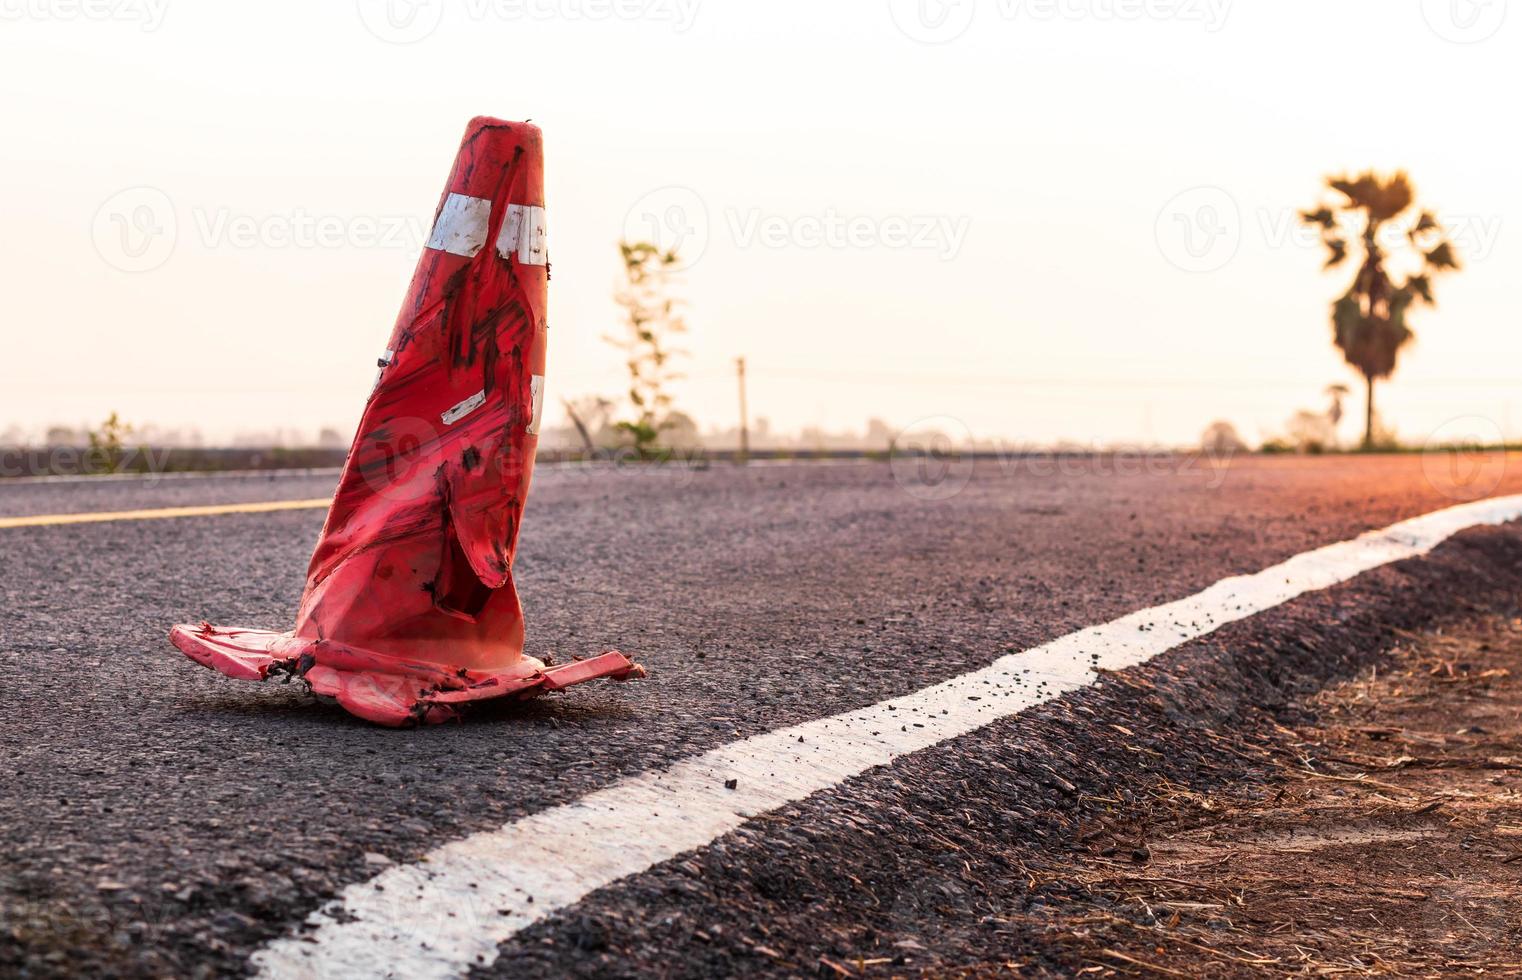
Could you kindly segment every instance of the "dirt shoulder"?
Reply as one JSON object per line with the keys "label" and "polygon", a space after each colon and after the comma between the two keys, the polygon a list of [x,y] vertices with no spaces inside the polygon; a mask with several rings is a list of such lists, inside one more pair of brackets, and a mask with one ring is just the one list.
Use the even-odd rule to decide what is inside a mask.
{"label": "dirt shoulder", "polygon": [[1230,976],[1257,974],[1450,976],[1455,974],[1522,975],[1522,620],[1490,617],[1447,631],[1404,636],[1387,664],[1317,694],[1307,705],[1317,724],[1278,732],[1260,748],[1273,762],[1270,782],[1201,794],[1163,782],[1151,787],[1149,806],[1116,808],[1116,818],[1081,829],[1082,848],[1027,867],[1031,890],[1046,900],[1019,915],[1062,952],[1083,961],[1083,975]]}

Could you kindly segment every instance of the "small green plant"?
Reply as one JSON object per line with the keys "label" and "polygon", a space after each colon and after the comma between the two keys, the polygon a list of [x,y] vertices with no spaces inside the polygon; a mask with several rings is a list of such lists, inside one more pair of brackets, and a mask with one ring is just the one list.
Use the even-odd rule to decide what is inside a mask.
{"label": "small green plant", "polygon": [[675,347],[672,340],[687,329],[678,309],[681,302],[669,295],[680,260],[675,250],[662,251],[652,243],[621,241],[619,245],[626,280],[614,297],[625,313],[625,335],[604,338],[624,352],[630,379],[628,393],[635,417],[618,422],[616,427],[630,437],[640,459],[660,458],[658,446],[661,434],[673,424],[669,385],[683,376],[670,365],[673,358],[687,353]]}
{"label": "small green plant", "polygon": [[126,455],[126,440],[133,434],[133,427],[121,420],[117,412],[113,411],[98,429],[90,431],[88,435],[90,460],[105,472],[115,472],[121,467]]}

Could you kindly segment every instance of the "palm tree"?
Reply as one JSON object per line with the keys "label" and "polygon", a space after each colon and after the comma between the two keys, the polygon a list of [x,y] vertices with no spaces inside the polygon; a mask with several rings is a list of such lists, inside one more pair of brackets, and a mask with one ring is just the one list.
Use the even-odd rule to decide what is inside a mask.
{"label": "palm tree", "polygon": [[[1432,284],[1436,275],[1460,268],[1455,251],[1432,212],[1415,208],[1415,190],[1404,171],[1385,178],[1371,170],[1355,178],[1329,177],[1326,185],[1342,199],[1300,214],[1305,224],[1318,227],[1329,254],[1325,268],[1339,267],[1351,255],[1354,241],[1362,250],[1362,259],[1349,290],[1332,304],[1333,340],[1349,364],[1363,375],[1367,384],[1364,449],[1374,447],[1374,381],[1392,376],[1399,351],[1415,337],[1406,319],[1409,308],[1419,303],[1435,307]],[[1396,283],[1391,266],[1412,267],[1403,282]]]}
{"label": "palm tree", "polygon": [[1343,400],[1350,394],[1350,390],[1344,383],[1335,383],[1325,388],[1325,394],[1331,399],[1327,414],[1328,418],[1334,429],[1339,425],[1344,416]]}

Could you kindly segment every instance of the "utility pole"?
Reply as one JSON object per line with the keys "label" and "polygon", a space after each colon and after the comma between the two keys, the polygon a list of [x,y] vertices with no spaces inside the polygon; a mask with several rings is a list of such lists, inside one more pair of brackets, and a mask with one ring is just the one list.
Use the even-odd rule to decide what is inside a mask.
{"label": "utility pole", "polygon": [[742,464],[748,462],[749,448],[748,415],[746,388],[746,362],[744,356],[736,359],[739,393],[740,421],[740,444],[738,460]]}

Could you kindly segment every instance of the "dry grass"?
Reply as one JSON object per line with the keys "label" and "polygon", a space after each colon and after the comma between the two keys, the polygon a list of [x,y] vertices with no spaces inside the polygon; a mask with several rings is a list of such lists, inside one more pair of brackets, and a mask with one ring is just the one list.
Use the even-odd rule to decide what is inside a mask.
{"label": "dry grass", "polygon": [[1270,761],[1279,776],[1272,788],[1205,795],[1163,782],[1150,788],[1150,798],[1113,807],[1113,818],[1082,832],[1079,853],[1025,868],[1032,891],[1059,896],[1048,912],[1021,916],[1078,961],[1085,976],[1389,976],[1522,975],[1522,621],[1486,620],[1457,633],[1404,636],[1391,665],[1324,692],[1313,703],[1321,724],[1306,730],[1280,729],[1267,746],[1237,743],[1233,750]]}

